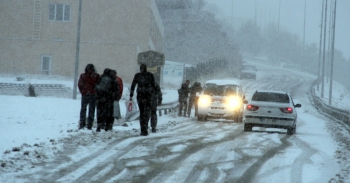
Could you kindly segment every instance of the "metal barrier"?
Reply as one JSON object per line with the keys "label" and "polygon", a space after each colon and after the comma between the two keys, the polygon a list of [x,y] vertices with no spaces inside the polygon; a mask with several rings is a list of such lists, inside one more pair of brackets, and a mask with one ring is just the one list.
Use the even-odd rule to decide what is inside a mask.
{"label": "metal barrier", "polygon": [[[168,114],[168,112],[174,112],[176,114],[178,107],[179,103],[178,101],[174,101],[172,102],[164,103],[160,106],[157,106],[157,109],[159,116],[163,116],[162,115],[164,111],[164,114]],[[137,112],[133,114],[124,120],[128,122],[133,121],[138,119],[140,115],[139,111],[137,111]]]}
{"label": "metal barrier", "polygon": [[309,96],[312,103],[316,109],[334,118],[343,122],[349,126],[350,126],[350,120],[349,115],[350,117],[350,112],[348,111],[347,111],[333,107],[324,103],[321,98],[316,95],[315,92],[314,87],[316,86],[317,82],[317,80],[315,80],[311,85],[309,89]]}

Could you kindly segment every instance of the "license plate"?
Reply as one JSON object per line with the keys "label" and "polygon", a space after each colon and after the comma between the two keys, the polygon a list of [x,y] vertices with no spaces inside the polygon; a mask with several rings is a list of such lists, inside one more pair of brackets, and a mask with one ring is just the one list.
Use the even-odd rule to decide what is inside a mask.
{"label": "license plate", "polygon": [[260,118],[260,122],[276,122],[276,119],[268,118]]}

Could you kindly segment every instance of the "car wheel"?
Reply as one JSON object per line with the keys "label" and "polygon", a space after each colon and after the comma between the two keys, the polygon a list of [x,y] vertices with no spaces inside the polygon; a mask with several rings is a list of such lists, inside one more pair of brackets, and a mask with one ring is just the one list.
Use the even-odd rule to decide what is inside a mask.
{"label": "car wheel", "polygon": [[240,114],[233,117],[233,120],[238,123],[241,123],[243,118],[241,112]]}
{"label": "car wheel", "polygon": [[205,121],[205,116],[201,115],[198,115],[197,117],[198,121]]}
{"label": "car wheel", "polygon": [[293,128],[288,128],[287,131],[288,136],[289,135],[293,135],[296,131],[296,127],[291,127]]}
{"label": "car wheel", "polygon": [[242,123],[243,121],[243,112],[241,112],[239,116],[238,122]]}
{"label": "car wheel", "polygon": [[292,127],[287,129],[287,133],[288,135],[292,135],[296,133],[296,125],[295,125]]}
{"label": "car wheel", "polygon": [[253,129],[252,125],[246,124],[244,124],[244,131],[249,132],[247,131],[252,131],[252,127]]}
{"label": "car wheel", "polygon": [[238,122],[239,118],[239,115],[235,115],[237,116],[233,116],[233,118],[234,122],[238,123],[239,121]]}

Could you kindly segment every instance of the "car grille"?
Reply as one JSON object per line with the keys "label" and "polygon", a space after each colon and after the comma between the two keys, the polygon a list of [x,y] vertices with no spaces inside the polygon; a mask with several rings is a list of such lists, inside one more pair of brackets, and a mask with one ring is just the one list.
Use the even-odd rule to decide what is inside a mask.
{"label": "car grille", "polygon": [[211,107],[211,109],[221,110],[225,110],[225,107]]}

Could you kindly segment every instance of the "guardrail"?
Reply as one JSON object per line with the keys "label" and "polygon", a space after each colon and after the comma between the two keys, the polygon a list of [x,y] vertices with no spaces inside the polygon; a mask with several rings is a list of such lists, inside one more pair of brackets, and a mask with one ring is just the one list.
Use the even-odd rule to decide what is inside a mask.
{"label": "guardrail", "polygon": [[[164,111],[164,114],[168,114],[168,112],[174,112],[174,114],[176,114],[178,107],[179,103],[178,101],[175,101],[171,102],[163,103],[162,105],[158,106],[157,105],[157,109],[159,116],[163,116],[162,115]],[[140,115],[139,111],[135,112],[135,113],[131,115],[127,118],[124,120],[128,122],[133,121],[138,119]]]}
{"label": "guardrail", "polygon": [[316,109],[336,119],[341,121],[349,126],[350,126],[350,112],[348,111],[347,111],[333,107],[324,103],[321,98],[316,95],[314,87],[316,86],[317,82],[317,80],[315,80],[311,85],[309,89],[309,96],[312,103]]}

